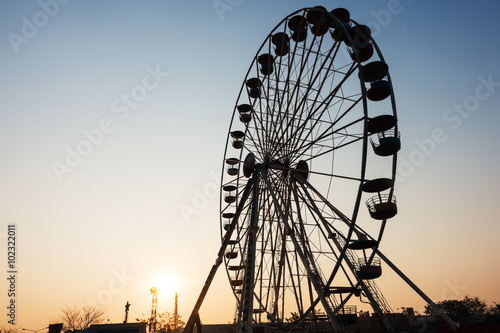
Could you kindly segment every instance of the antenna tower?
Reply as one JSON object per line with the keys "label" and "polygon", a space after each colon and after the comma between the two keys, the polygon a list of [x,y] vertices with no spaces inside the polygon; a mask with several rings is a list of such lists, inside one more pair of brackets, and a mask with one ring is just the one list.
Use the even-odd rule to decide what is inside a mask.
{"label": "antenna tower", "polygon": [[176,292],[175,295],[175,304],[173,318],[174,316],[174,332],[176,332],[178,325],[178,296]]}
{"label": "antenna tower", "polygon": [[152,303],[151,316],[149,326],[149,332],[156,332],[157,326],[157,300],[158,288],[154,287],[153,286],[150,290],[152,295]]}

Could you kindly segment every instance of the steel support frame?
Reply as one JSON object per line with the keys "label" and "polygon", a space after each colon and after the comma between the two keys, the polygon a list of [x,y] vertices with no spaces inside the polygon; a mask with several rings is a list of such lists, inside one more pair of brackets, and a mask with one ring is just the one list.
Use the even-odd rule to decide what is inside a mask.
{"label": "steel support frame", "polygon": [[270,183],[265,170],[262,170],[263,179],[272,198],[275,207],[278,211],[297,253],[307,273],[309,279],[313,285],[316,292],[321,302],[329,320],[333,327],[335,332],[342,332],[341,327],[331,309],[331,307],[324,293],[321,282],[318,279],[317,275],[312,270],[312,262],[311,258],[308,258],[302,250],[300,243],[297,239],[294,230],[290,224],[286,215],[283,211],[274,191]]}

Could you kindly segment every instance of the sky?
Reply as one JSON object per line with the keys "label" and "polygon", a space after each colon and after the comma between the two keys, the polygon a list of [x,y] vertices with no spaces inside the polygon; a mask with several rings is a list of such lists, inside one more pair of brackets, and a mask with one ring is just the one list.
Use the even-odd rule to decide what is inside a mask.
{"label": "sky", "polygon": [[[380,250],[435,301],[476,296],[489,303],[500,302],[499,219],[496,208],[500,185],[500,137],[497,126],[500,120],[500,50],[497,41],[500,29],[496,21],[500,6],[497,1],[426,1],[422,0],[342,1],[255,0],[177,1],[85,1],[71,0],[0,1],[0,150],[0,265],[4,279],[0,279],[1,325],[7,325],[10,301],[15,299],[15,327],[37,330],[56,320],[62,308],[92,304],[102,305],[110,322],[123,322],[125,302],[131,302],[129,321],[149,316],[151,305],[150,287],[159,287],[158,312],[173,311],[175,291],[179,296],[179,313],[187,320],[220,246],[219,198],[220,178],[226,140],[235,101],[254,55],[271,30],[286,16],[299,9],[315,5],[347,8],[354,20],[368,25],[388,64],[394,86],[402,143],[397,171],[398,215],[389,221]],[[235,302],[224,270],[219,271],[200,311],[203,323],[226,323],[233,320]],[[394,310],[413,305],[421,313],[425,303],[386,267],[377,283]],[[8,235],[16,238],[15,271],[15,297],[9,297]]]}

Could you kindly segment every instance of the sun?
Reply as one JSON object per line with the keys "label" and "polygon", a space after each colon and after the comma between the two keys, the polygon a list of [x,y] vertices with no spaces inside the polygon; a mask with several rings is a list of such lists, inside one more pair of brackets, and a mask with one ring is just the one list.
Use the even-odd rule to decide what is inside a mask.
{"label": "sun", "polygon": [[170,275],[164,274],[157,274],[154,279],[153,286],[151,287],[156,287],[158,290],[158,294],[167,297],[173,296],[177,291],[178,285],[178,279],[175,277]]}

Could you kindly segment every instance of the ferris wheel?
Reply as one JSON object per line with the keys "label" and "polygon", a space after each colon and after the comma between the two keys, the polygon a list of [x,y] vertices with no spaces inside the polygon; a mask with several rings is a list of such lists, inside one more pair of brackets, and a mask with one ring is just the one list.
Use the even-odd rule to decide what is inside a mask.
{"label": "ferris wheel", "polygon": [[394,193],[397,155],[401,145],[397,122],[396,106],[389,69],[367,26],[356,23],[346,9],[340,8],[329,11],[322,7],[300,9],[284,18],[269,34],[253,58],[236,101],[226,142],[221,183],[220,225],[222,244],[218,257],[192,314],[196,314],[218,266],[223,262],[236,302],[235,320],[241,332],[249,332],[256,327],[287,329],[324,321],[338,333],[357,323],[357,311],[352,301],[368,303],[389,332],[393,330],[386,313],[393,312],[374,281],[382,275],[382,261],[394,269],[407,283],[414,286],[378,249],[387,224],[397,213],[396,197]]}
{"label": "ferris wheel", "polygon": [[[230,230],[232,235],[225,254],[226,270],[238,304],[237,320],[243,327],[255,323],[283,325],[288,322],[314,318],[322,313],[337,328],[354,320],[355,314],[346,302],[353,297],[365,297],[380,314],[388,309],[371,281],[381,275],[380,259],[375,253],[388,219],[398,213],[394,189],[396,154],[400,147],[394,98],[388,67],[371,36],[368,27],[354,23],[346,9],[337,9],[331,12],[319,7],[301,9],[287,17],[273,29],[258,51],[249,69],[236,104],[231,123],[225,153],[225,172],[222,178],[221,223],[222,238]],[[363,199],[367,204],[366,212],[362,210]],[[378,229],[371,236],[363,225],[369,230]]]}

